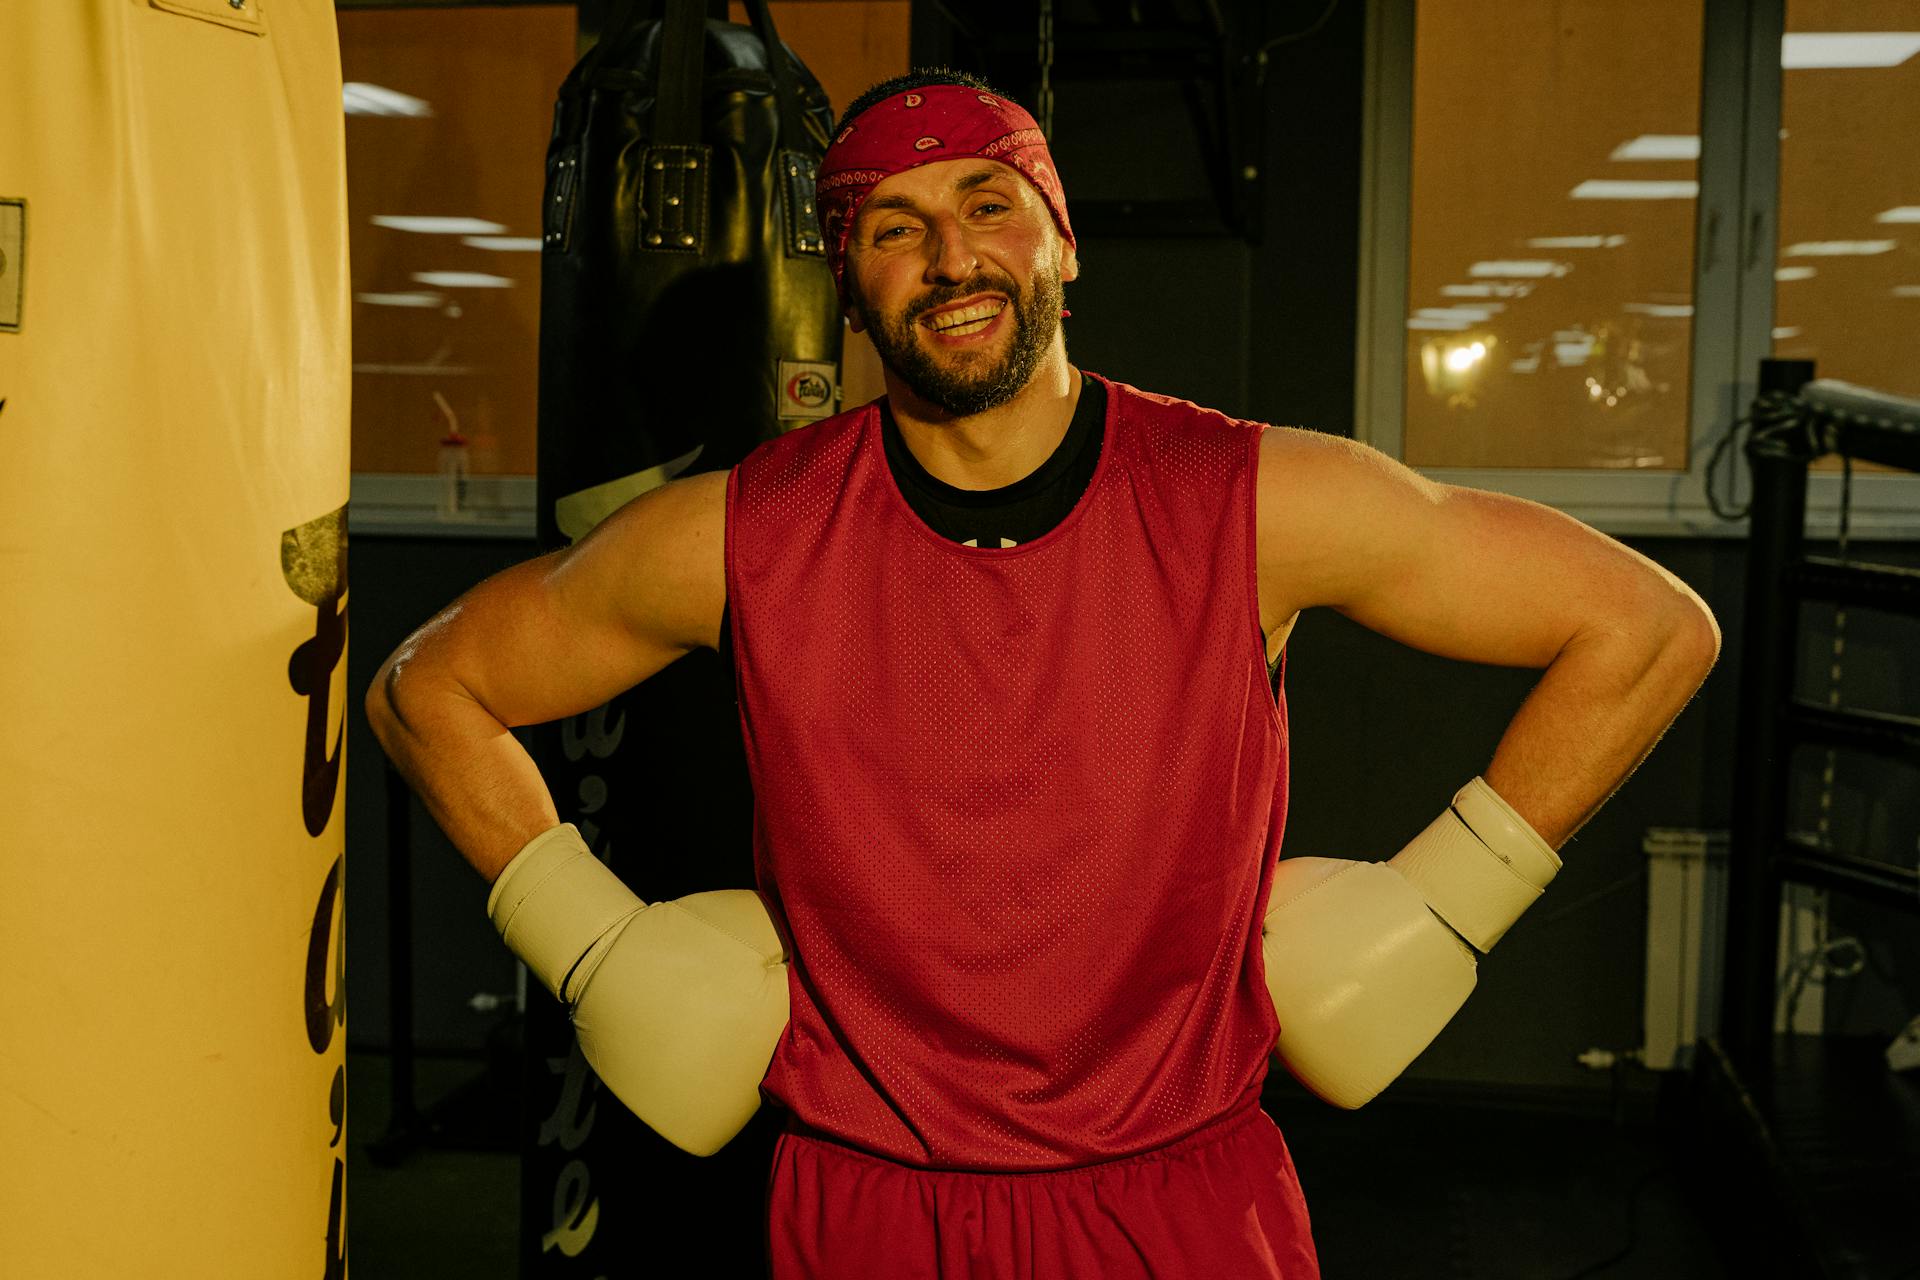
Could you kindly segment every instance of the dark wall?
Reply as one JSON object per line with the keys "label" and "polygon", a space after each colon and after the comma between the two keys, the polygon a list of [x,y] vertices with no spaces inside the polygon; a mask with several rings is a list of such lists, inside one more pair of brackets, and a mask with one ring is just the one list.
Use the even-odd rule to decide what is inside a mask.
{"label": "dark wall", "polygon": [[[1265,83],[1267,189],[1259,244],[1224,235],[1139,239],[1100,234],[1082,236],[1083,279],[1069,288],[1068,342],[1077,363],[1121,380],[1256,419],[1351,434],[1359,211],[1362,5],[1345,2],[1317,35],[1276,49]],[[1629,1049],[1639,1045],[1646,915],[1643,831],[1654,826],[1725,829],[1729,821],[1744,583],[1744,540],[1625,539],[1686,582],[1715,610],[1725,638],[1721,664],[1639,771],[1564,851],[1565,871],[1483,966],[1478,992],[1411,1073],[1422,1078],[1599,1093],[1610,1083],[1574,1061],[1587,1048]],[[1294,734],[1289,854],[1388,857],[1433,819],[1459,785],[1485,768],[1504,729],[1540,673],[1454,663],[1404,648],[1323,609],[1306,614],[1290,642],[1287,694]],[[532,552],[526,544],[364,538],[355,542],[352,677],[357,684],[349,772],[349,1029],[356,1046],[387,1042],[382,771],[356,702],[374,668],[405,632],[484,574]],[[482,884],[415,811],[416,1038],[427,1048],[477,1048],[491,1019],[464,1007],[474,991],[511,991],[514,967],[485,918]],[[1176,128],[1128,129],[1123,88],[1079,84],[1060,87],[1056,157],[1070,193],[1153,192],[1157,173],[1190,183]],[[1857,932],[1871,957],[1863,973],[1829,988],[1830,1026],[1891,1035],[1914,1011],[1920,964],[1910,919],[1834,899],[1833,936]],[[1842,758],[1833,792],[1836,842],[1911,865],[1920,821],[1913,787],[1886,768]],[[1844,685],[1848,705],[1920,713],[1920,638],[1909,625],[1857,614],[1849,622]],[[1804,618],[1803,693],[1826,698],[1832,611]],[[1811,828],[1818,809],[1823,759],[1798,761],[1795,824]],[[1910,546],[1854,544],[1856,556],[1920,564]],[[919,58],[939,42],[917,29]]]}
{"label": "dark wall", "polygon": [[[348,683],[346,921],[349,1046],[358,1049],[389,1047],[395,913],[390,912],[392,864],[386,828],[391,785],[399,785],[366,721],[361,702],[379,665],[409,633],[482,578],[536,553],[531,540],[357,536],[352,543]],[[421,805],[409,799],[411,915],[415,1044],[425,1051],[477,1051],[500,1014],[471,1010],[470,998],[485,993],[512,997],[518,964],[501,943],[484,910],[488,887],[453,848]]]}

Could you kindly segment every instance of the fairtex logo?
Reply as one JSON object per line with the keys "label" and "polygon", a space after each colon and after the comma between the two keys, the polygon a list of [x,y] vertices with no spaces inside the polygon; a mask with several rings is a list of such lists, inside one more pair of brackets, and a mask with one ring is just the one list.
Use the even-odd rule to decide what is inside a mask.
{"label": "fairtex logo", "polygon": [[839,397],[837,364],[830,362],[781,359],[777,366],[775,386],[779,388],[777,414],[787,430],[799,423],[827,418],[834,413]]}
{"label": "fairtex logo", "polygon": [[832,387],[828,380],[819,374],[811,371],[805,371],[792,377],[786,385],[786,394],[789,402],[797,407],[809,410],[822,408],[828,404],[832,395]]}

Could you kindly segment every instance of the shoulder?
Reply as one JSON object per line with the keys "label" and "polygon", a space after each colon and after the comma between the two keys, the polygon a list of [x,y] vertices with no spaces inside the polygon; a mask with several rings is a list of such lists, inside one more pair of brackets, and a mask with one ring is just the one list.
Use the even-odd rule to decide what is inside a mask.
{"label": "shoulder", "polygon": [[1227,429],[1258,430],[1259,424],[1237,420],[1222,412],[1179,397],[1143,390],[1125,383],[1095,374],[1107,389],[1110,414],[1117,418],[1124,417],[1164,430],[1203,432]]}
{"label": "shoulder", "polygon": [[1144,391],[1124,383],[1104,379],[1109,393],[1109,420],[1120,438],[1133,443],[1121,446],[1154,470],[1172,467],[1185,472],[1187,464],[1201,465],[1205,472],[1238,484],[1252,467],[1254,446],[1262,424],[1236,419],[1227,414],[1178,397]]}
{"label": "shoulder", "polygon": [[809,537],[820,537],[852,490],[874,481],[872,457],[879,449],[861,450],[861,443],[878,425],[877,401],[794,430],[761,444],[731,471],[726,492],[727,556],[735,568],[793,555]]}
{"label": "shoulder", "polygon": [[1310,508],[1340,510],[1351,499],[1382,496],[1386,491],[1435,498],[1443,488],[1373,447],[1346,437],[1294,426],[1266,427],[1260,442],[1260,487]]}
{"label": "shoulder", "polygon": [[833,416],[782,434],[757,446],[734,470],[739,479],[753,481],[817,464],[823,458],[843,457],[852,451],[862,432],[878,412],[877,401],[846,410]]}

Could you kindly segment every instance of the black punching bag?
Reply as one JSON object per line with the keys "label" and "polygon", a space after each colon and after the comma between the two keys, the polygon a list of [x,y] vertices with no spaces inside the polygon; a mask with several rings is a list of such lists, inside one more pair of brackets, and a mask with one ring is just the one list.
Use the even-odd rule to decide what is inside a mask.
{"label": "black punching bag", "polygon": [[[538,513],[541,543],[550,549],[575,541],[627,500],[676,476],[732,467],[761,441],[836,411],[842,323],[814,207],[814,178],[833,120],[819,83],[777,39],[764,0],[748,0],[753,28],[706,20],[704,0],[667,0],[663,20],[617,19],[561,86],[547,161],[540,345]],[[785,1113],[768,1106],[717,1155],[695,1158],[659,1138],[601,1086],[581,1056],[562,1006],[534,986],[527,1014],[527,1113],[523,1118],[521,1276],[548,1279],[639,1274],[670,1234],[701,1222],[700,1275],[764,1275],[764,1200],[772,1149]],[[534,747],[563,819],[577,824],[593,850],[647,901],[754,883],[749,788],[731,672],[714,652],[692,653],[605,706],[538,731]]]}

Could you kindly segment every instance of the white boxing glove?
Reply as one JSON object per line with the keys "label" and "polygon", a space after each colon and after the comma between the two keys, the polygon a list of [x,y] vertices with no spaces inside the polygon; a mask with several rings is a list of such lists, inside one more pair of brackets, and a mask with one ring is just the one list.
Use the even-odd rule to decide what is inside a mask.
{"label": "white boxing glove", "polygon": [[1276,1056],[1302,1084],[1328,1103],[1350,1109],[1364,1105],[1401,1074],[1462,1006],[1476,983],[1477,959],[1465,941],[1486,952],[1545,888],[1562,864],[1549,845],[1478,776],[1456,792],[1452,806],[1386,864],[1311,857],[1286,858],[1277,865],[1262,933],[1266,980],[1280,1025]]}
{"label": "white boxing glove", "polygon": [[547,989],[568,1005],[583,1054],[605,1085],[644,1122],[676,1146],[697,1155],[711,1155],[742,1129],[760,1105],[759,1087],[789,1017],[787,956],[758,893],[742,889],[712,891],[647,905],[591,853],[573,824],[561,824],[530,840],[494,881],[487,912],[504,939]]}

